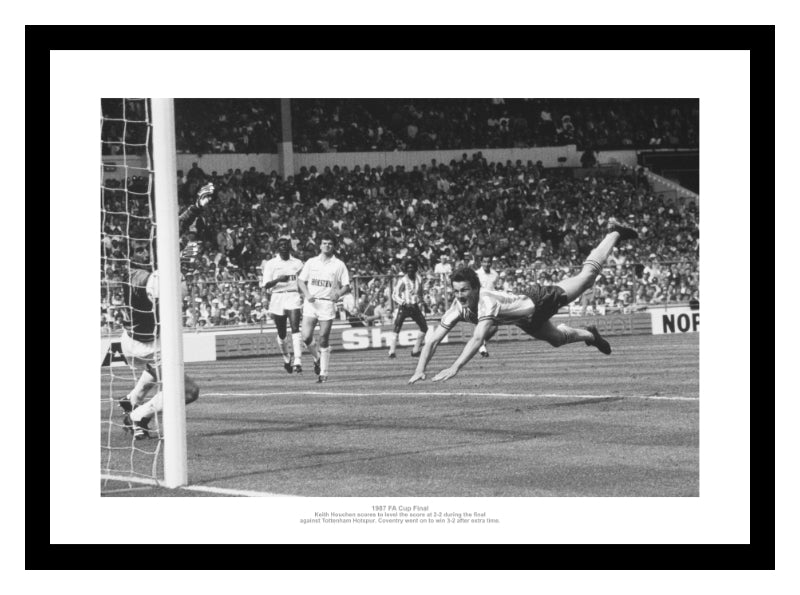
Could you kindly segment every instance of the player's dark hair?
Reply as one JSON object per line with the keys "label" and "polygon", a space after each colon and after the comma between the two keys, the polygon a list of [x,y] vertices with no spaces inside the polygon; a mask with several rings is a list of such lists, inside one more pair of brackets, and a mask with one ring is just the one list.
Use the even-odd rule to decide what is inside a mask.
{"label": "player's dark hair", "polygon": [[480,289],[480,281],[476,271],[469,267],[463,267],[456,270],[451,277],[451,283],[456,281],[461,282],[467,281],[470,285],[471,289]]}
{"label": "player's dark hair", "polygon": [[[154,270],[157,264],[156,249],[156,239],[154,238],[151,240],[128,238],[127,247],[129,262],[130,266],[134,268]],[[138,258],[134,258],[135,253],[142,248],[148,250],[148,259],[144,260]]]}
{"label": "player's dark hair", "polygon": [[329,232],[325,232],[321,234],[320,238],[320,242],[325,241],[323,240],[328,240],[332,242],[335,247],[337,243],[336,237],[331,233]]}

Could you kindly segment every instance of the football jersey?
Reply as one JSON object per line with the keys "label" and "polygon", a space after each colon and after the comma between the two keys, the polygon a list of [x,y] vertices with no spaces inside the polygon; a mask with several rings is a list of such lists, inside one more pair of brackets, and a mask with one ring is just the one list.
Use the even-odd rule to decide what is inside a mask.
{"label": "football jersey", "polygon": [[124,295],[127,308],[123,308],[123,326],[128,330],[130,335],[134,340],[145,343],[153,342],[158,334],[158,327],[157,312],[153,302],[158,298],[158,274],[142,269],[132,269],[130,275],[130,289],[125,289]]}
{"label": "football jersey", "polygon": [[350,284],[349,274],[346,265],[333,255],[324,262],[321,255],[307,260],[298,277],[307,284],[310,295],[317,299],[331,299],[331,292],[335,284],[340,288]]}
{"label": "football jersey", "polygon": [[488,273],[484,271],[483,266],[477,270],[477,274],[482,288],[493,290],[495,289],[495,284],[498,278],[499,274],[494,270],[490,268],[490,270]]}
{"label": "football jersey", "polygon": [[499,291],[480,289],[478,303],[476,312],[471,311],[468,307],[462,305],[458,300],[454,300],[449,308],[441,318],[440,325],[450,330],[455,324],[461,320],[477,324],[480,320],[491,319],[501,326],[515,323],[531,317],[535,309],[532,299],[526,296]]}
{"label": "football jersey", "polygon": [[284,260],[278,255],[271,259],[262,261],[261,267],[262,271],[262,278],[260,286],[264,287],[266,283],[284,275],[288,276],[290,280],[283,282],[279,282],[272,287],[272,292],[276,293],[292,291],[298,291],[296,278],[303,267],[303,263],[298,259],[290,256],[288,260]]}
{"label": "football jersey", "polygon": [[408,275],[405,275],[396,283],[392,297],[395,302],[399,304],[419,304],[421,300],[422,281],[418,274],[416,279],[412,280]]}

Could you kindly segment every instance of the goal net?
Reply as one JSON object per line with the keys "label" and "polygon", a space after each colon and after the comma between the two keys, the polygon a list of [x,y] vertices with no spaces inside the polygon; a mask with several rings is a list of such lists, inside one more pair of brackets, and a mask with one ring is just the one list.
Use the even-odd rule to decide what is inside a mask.
{"label": "goal net", "polygon": [[[183,366],[180,345],[175,346],[175,336],[180,337],[179,267],[177,253],[177,206],[174,163],[174,130],[172,120],[163,125],[154,111],[172,115],[171,100],[127,99],[101,99],[101,492],[137,484],[163,485],[173,487],[186,483],[185,432],[182,418],[174,432],[175,415],[183,416]],[[163,394],[164,414],[152,416],[145,433],[135,432],[119,402],[135,393],[135,404],[144,404],[159,392]],[[143,338],[131,331],[131,323],[158,320],[158,324],[143,340],[145,348],[142,357],[131,357],[141,345],[125,340],[123,336]],[[159,300],[143,299],[141,289],[151,277],[158,264]],[[154,382],[142,383],[154,377],[146,372],[148,363],[156,376]],[[161,135],[155,133],[156,126],[166,128]],[[165,131],[171,136],[173,142],[163,140]],[[156,201],[157,188],[162,204]]]}

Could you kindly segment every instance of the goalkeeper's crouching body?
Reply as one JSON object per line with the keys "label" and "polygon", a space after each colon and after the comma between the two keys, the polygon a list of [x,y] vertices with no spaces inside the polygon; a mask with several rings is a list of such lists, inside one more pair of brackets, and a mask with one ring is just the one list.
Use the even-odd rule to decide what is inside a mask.
{"label": "goalkeeper's crouching body", "polygon": [[[160,344],[157,311],[159,292],[159,273],[154,269],[150,256],[150,246],[148,242],[134,242],[131,258],[130,289],[125,296],[128,315],[125,320],[121,343],[123,354],[139,377],[132,391],[118,402],[124,413],[123,426],[126,431],[131,431],[136,440],[149,437],[149,424],[155,415],[163,410],[163,395],[160,390],[148,402],[143,402],[149,392],[160,384]],[[213,197],[214,185],[208,184],[199,189],[197,202],[181,214],[179,220],[182,229],[189,226]],[[185,403],[192,403],[199,398],[200,389],[196,382],[184,374]]]}
{"label": "goalkeeper's crouching body", "polygon": [[[150,429],[149,425],[155,415],[163,410],[163,392],[159,390],[153,398],[140,405],[136,406],[146,395],[150,388],[158,384],[160,377],[160,370],[148,363],[146,368],[140,376],[137,386],[120,404],[125,412],[123,424],[126,431],[132,431],[134,438],[138,440],[150,437]],[[185,404],[195,402],[199,397],[200,389],[196,382],[188,376],[184,374]]]}
{"label": "goalkeeper's crouching body", "polygon": [[[160,342],[154,304],[158,294],[158,272],[149,273],[145,270],[138,269],[131,272],[130,310],[131,314],[120,339],[123,354],[138,375],[135,387],[118,403],[124,412],[123,425],[126,431],[132,431],[136,439],[149,438],[149,424],[155,414],[163,410],[163,395],[160,389],[150,401],[142,403],[150,391],[160,383]],[[196,382],[188,375],[184,375],[185,400],[187,404],[196,401],[199,397],[200,389]]]}

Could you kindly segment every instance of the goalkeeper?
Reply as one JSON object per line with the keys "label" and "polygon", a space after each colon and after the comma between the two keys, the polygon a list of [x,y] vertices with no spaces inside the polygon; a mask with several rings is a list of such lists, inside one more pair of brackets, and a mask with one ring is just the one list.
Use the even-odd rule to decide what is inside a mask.
{"label": "goalkeeper", "polygon": [[[139,375],[135,388],[118,402],[123,411],[123,426],[126,431],[132,431],[135,440],[150,438],[149,425],[154,415],[163,410],[163,396],[161,390],[149,401],[143,402],[150,390],[158,384],[160,376],[160,349],[157,301],[159,294],[158,273],[151,260],[150,247],[147,242],[134,242],[131,258],[130,291],[125,293],[127,314],[121,339],[122,350],[129,363]],[[197,201],[178,216],[181,230],[186,229],[202,211],[204,206],[213,198],[214,186],[208,183],[199,190]],[[185,403],[191,403],[199,398],[199,387],[193,379],[184,375]]]}

